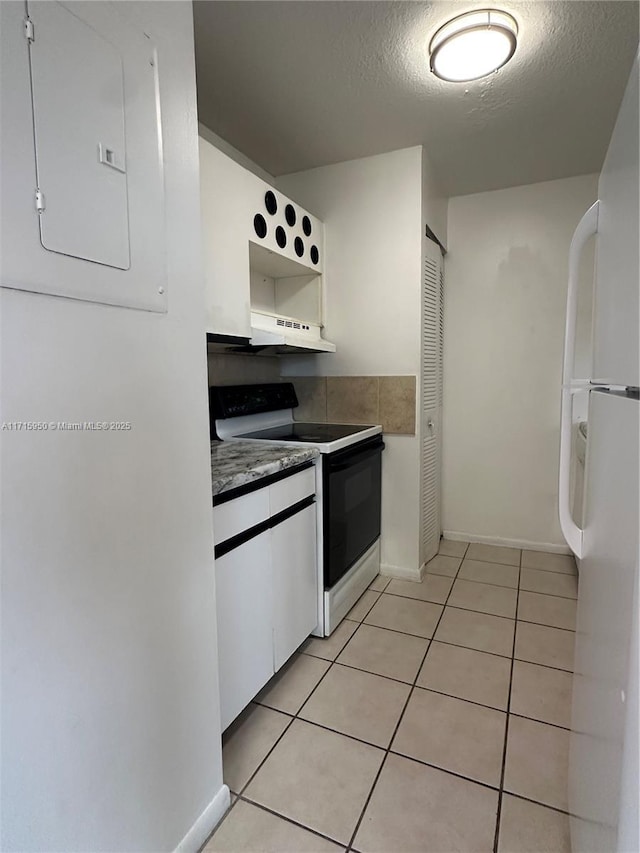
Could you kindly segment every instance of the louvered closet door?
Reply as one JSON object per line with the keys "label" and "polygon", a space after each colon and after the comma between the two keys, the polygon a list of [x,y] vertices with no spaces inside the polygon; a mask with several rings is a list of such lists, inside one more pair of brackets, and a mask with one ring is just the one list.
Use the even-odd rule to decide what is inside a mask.
{"label": "louvered closet door", "polygon": [[442,254],[437,244],[425,237],[423,245],[422,324],[421,403],[421,422],[420,426],[421,444],[421,467],[420,550],[421,562],[426,562],[437,553],[441,529],[440,516],[441,473],[441,436],[443,340],[443,292],[444,284]]}

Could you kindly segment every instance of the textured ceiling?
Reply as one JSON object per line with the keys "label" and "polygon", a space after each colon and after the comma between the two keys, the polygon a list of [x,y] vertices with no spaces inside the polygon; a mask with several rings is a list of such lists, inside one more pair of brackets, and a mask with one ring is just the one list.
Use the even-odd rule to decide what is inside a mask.
{"label": "textured ceiling", "polygon": [[496,74],[473,83],[453,84],[440,81],[428,72],[427,46],[432,33],[450,17],[488,4],[462,2],[392,2],[360,0],[284,0],[198,0],[194,4],[199,120],[272,174],[278,175],[420,144],[425,145],[446,194],[457,195],[599,171],[638,42],[638,3],[634,0],[591,2],[580,0],[535,0],[531,2],[496,2],[495,7],[509,11],[518,21],[520,32],[515,58]]}

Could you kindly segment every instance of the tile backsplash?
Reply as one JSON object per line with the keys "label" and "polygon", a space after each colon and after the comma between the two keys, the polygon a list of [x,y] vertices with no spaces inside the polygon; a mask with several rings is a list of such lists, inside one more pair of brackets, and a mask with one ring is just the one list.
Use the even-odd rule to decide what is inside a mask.
{"label": "tile backsplash", "polygon": [[300,406],[294,410],[294,418],[300,421],[347,423],[381,423],[385,433],[415,435],[416,427],[416,376],[334,376],[328,377],[287,377],[294,385]]}
{"label": "tile backsplash", "polygon": [[416,376],[380,376],[378,396],[379,402],[379,417],[385,432],[396,434],[416,434]]}
{"label": "tile backsplash", "polygon": [[208,353],[209,385],[254,384],[287,381],[293,382],[300,405],[293,412],[296,421],[368,424],[381,424],[386,434],[416,435],[416,379],[415,375],[399,376],[380,376],[280,377],[281,362],[278,357],[217,353]]}
{"label": "tile backsplash", "polygon": [[341,377],[327,377],[327,408],[326,417],[329,422],[342,423],[379,423],[378,387],[379,381],[378,377],[341,376]]}
{"label": "tile backsplash", "polygon": [[316,422],[327,422],[327,382],[326,377],[312,377],[285,377],[289,381],[293,381],[299,405],[294,411],[294,418],[299,421]]}

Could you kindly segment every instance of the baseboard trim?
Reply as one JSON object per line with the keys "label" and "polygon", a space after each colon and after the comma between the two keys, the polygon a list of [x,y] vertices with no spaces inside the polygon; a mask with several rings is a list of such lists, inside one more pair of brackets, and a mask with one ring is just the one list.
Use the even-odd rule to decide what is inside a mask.
{"label": "baseboard trim", "polygon": [[230,806],[230,792],[227,785],[222,785],[215,797],[204,810],[175,849],[174,853],[197,853],[212,833]]}
{"label": "baseboard trim", "polygon": [[421,582],[423,578],[425,569],[425,565],[423,564],[418,568],[412,568],[397,566],[386,564],[381,564],[380,569],[380,575],[396,579]]}
{"label": "baseboard trim", "polygon": [[490,536],[484,536],[471,533],[445,530],[442,537],[450,540],[517,548],[522,549],[562,554],[570,554],[572,553],[568,546],[559,544],[534,542],[526,540],[512,539]]}

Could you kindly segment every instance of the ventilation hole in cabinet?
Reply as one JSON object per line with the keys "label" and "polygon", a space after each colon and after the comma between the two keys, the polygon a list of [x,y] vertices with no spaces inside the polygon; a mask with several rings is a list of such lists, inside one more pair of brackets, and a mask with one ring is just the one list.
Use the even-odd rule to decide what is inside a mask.
{"label": "ventilation hole in cabinet", "polygon": [[310,250],[310,255],[311,261],[316,265],[319,261],[319,253],[318,248],[314,245],[313,245]]}
{"label": "ventilation hole in cabinet", "polygon": [[294,208],[291,204],[287,204],[285,208],[285,218],[288,225],[292,227],[296,224],[297,216]]}
{"label": "ventilation hole in cabinet", "polygon": [[256,233],[259,238],[264,238],[267,233],[267,226],[266,222],[264,218],[261,214],[256,214],[254,218],[254,229]]}
{"label": "ventilation hole in cabinet", "polygon": [[294,248],[297,256],[301,258],[304,253],[304,244],[301,238],[297,236],[294,242]]}
{"label": "ventilation hole in cabinet", "polygon": [[285,248],[287,241],[286,234],[282,226],[277,226],[275,235],[277,244],[281,248]]}
{"label": "ventilation hole in cabinet", "polygon": [[274,215],[277,211],[277,201],[274,193],[270,190],[265,193],[265,206],[267,211],[270,215]]}
{"label": "ventilation hole in cabinet", "polygon": [[303,232],[306,237],[310,236],[312,231],[312,226],[309,217],[305,215],[302,220],[302,226]]}

